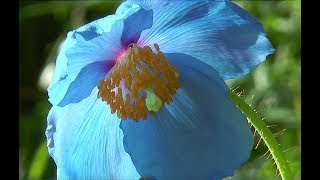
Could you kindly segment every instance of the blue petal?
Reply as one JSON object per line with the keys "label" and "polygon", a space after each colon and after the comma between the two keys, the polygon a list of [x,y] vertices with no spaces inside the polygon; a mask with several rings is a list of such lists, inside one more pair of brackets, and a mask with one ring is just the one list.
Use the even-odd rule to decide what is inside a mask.
{"label": "blue petal", "polygon": [[172,103],[168,104],[159,112],[154,115],[149,115],[146,120],[136,122],[129,120],[122,121],[120,126],[124,133],[124,144],[125,150],[131,157],[134,165],[141,176],[152,177],[159,179],[173,179],[177,180],[194,179],[222,179],[222,177],[233,175],[233,171],[248,159],[253,145],[253,136],[246,118],[235,106],[228,97],[226,85],[213,68],[197,60],[190,56],[181,54],[167,54],[168,59],[178,67],[181,86],[174,97]]}
{"label": "blue petal", "polygon": [[123,133],[119,127],[120,121],[116,115],[110,113],[110,108],[96,96],[99,89],[95,88],[89,97],[78,103],[68,105],[63,107],[53,106],[49,113],[47,120],[47,125],[46,134],[49,153],[54,160],[57,166],[58,179],[137,179],[140,177],[132,163],[130,156],[124,151],[123,144]]}
{"label": "blue petal", "polygon": [[[143,9],[137,5],[131,5],[127,11],[106,17],[95,21],[81,27],[74,31],[69,32],[66,40],[57,58],[56,69],[48,89],[49,101],[54,105],[69,104],[64,99],[70,99],[70,97],[66,97],[70,84],[74,81],[78,79],[77,77],[83,68],[90,64],[101,61],[105,62],[105,66],[109,69],[115,64],[116,59],[124,53],[127,47],[126,43],[130,43],[138,39],[142,30],[150,27],[152,22],[152,11]],[[82,99],[79,96],[78,99],[70,102],[78,102]],[[140,23],[143,16],[145,23]],[[138,21],[140,26],[135,26]],[[63,99],[63,103],[58,103]],[[82,96],[83,99],[88,96]],[[79,78],[84,80],[86,78]],[[85,94],[91,94],[86,92]]]}
{"label": "blue petal", "polygon": [[[114,27],[107,32],[98,33],[102,29],[94,23],[91,23],[74,31],[69,32],[67,38],[64,43],[60,51],[56,61],[56,65],[54,73],[48,89],[49,100],[53,105],[57,105],[64,97],[68,90],[71,83],[75,81],[82,68],[86,67],[87,65],[95,62],[104,61],[106,67],[111,67],[114,63],[112,60],[112,54],[121,51],[121,46],[119,43],[121,35],[122,34],[118,32],[118,28],[122,28],[121,22],[114,20],[113,24],[108,24]],[[113,20],[110,18],[106,17],[106,20]],[[108,70],[107,70],[105,75],[107,74]]]}
{"label": "blue petal", "polygon": [[103,78],[104,78],[107,73],[112,67],[107,67],[105,62],[103,61],[98,61],[85,66],[85,67],[81,69],[80,73],[78,74],[76,78],[70,85],[64,97],[57,106],[64,106],[70,103],[77,103],[79,102],[90,95],[93,88],[97,86],[98,82]]}
{"label": "blue petal", "polygon": [[[73,31],[68,32],[66,40],[62,44],[56,62],[55,70],[51,79],[49,87],[48,86],[49,101],[54,105],[58,104],[62,99],[67,91],[70,84],[76,78],[77,72],[72,73],[68,72],[67,74],[67,69],[68,59],[66,55],[66,51],[73,47],[77,42],[75,33],[79,37],[80,41],[82,36],[82,39],[90,40],[98,36],[103,33],[115,33],[118,31],[111,31],[113,27],[117,27],[113,29],[121,28],[121,23],[116,23],[120,20],[124,18],[127,14],[122,14],[120,15],[110,15],[87,24],[82,26],[77,29]],[[80,68],[76,70],[80,73]],[[116,35],[113,36],[117,37]]]}
{"label": "blue petal", "polygon": [[143,29],[149,29],[152,25],[153,19],[153,14],[152,10],[147,11],[143,9],[140,9],[140,10],[133,14],[131,16],[124,20],[124,28],[122,34],[121,42],[124,47],[128,47],[128,45],[132,43],[136,43],[138,40]]}
{"label": "blue petal", "polygon": [[158,43],[162,51],[166,53],[183,53],[194,57],[215,68],[223,79],[237,78],[246,74],[252,70],[260,63],[265,60],[267,55],[273,53],[274,50],[265,33],[262,24],[254,17],[233,3],[228,1],[149,1],[130,0],[130,2],[139,4],[146,9],[152,9],[154,13],[153,22],[153,26],[148,30],[142,31],[138,44],[147,45]]}
{"label": "blue petal", "polygon": [[70,81],[68,76],[68,80],[64,80],[67,78],[66,67],[67,69],[67,58],[65,54],[65,51],[74,45],[76,42],[72,37],[73,32],[69,32],[66,39],[62,44],[60,51],[56,60],[55,69],[50,82],[48,89],[49,101],[54,105],[58,103],[63,97],[68,88],[69,84],[73,81],[75,77],[72,79]]}

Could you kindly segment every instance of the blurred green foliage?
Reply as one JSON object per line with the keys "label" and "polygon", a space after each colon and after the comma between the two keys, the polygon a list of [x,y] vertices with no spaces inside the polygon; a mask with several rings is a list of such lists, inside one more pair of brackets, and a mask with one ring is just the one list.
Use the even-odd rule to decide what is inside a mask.
{"label": "blurred green foliage", "polygon": [[[19,133],[19,179],[55,179],[56,173],[54,161],[48,156],[45,139],[46,117],[51,106],[47,99],[47,88],[60,44],[65,38],[68,31],[76,28],[86,23],[113,13],[120,1],[25,1],[19,1]],[[297,0],[286,0],[282,1],[233,1],[258,18],[264,24],[265,30],[276,50],[275,54],[268,56],[267,60],[251,73],[241,78],[227,81],[229,87],[236,87],[238,91],[242,91],[247,101],[262,115],[279,142],[296,180],[300,178],[301,138],[301,91],[300,87],[301,75],[300,60],[301,2]],[[234,177],[229,177],[225,179],[256,179],[263,180],[280,178],[270,154],[258,135],[255,135],[257,147],[253,149],[250,160],[237,170]]]}

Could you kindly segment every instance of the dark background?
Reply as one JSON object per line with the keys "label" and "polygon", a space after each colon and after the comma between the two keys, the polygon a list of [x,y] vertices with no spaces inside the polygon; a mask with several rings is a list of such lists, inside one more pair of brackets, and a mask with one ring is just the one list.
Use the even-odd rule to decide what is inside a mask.
{"label": "dark background", "polygon": [[[55,179],[56,173],[54,162],[47,152],[45,134],[47,114],[51,106],[49,102],[46,90],[52,74],[59,47],[65,38],[68,31],[77,28],[86,23],[113,13],[120,1],[19,1],[19,179]],[[244,95],[247,101],[258,111],[277,138],[294,175],[295,179],[300,179],[301,125],[301,90],[300,86],[301,78],[300,46],[301,18],[300,10],[301,2],[297,0],[289,0],[285,1],[233,1],[255,16],[263,23],[267,34],[276,51],[273,55],[269,55],[266,61],[248,75],[238,79],[226,81],[230,88],[237,87]],[[258,135],[256,135],[256,147],[252,152],[250,160],[237,170],[234,177],[225,179],[281,179],[279,174],[268,150]]]}

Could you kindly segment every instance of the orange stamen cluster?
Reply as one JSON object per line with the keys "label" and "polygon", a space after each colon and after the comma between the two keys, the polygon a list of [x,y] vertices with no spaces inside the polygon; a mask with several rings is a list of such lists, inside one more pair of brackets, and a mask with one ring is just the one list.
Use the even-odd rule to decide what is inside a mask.
{"label": "orange stamen cluster", "polygon": [[154,44],[155,49],[158,53],[154,53],[149,46],[140,47],[134,44],[131,44],[125,54],[118,60],[113,68],[104,79],[100,80],[98,87],[99,91],[98,98],[102,97],[102,101],[106,101],[110,106],[112,114],[113,113],[117,112],[118,117],[124,119],[130,118],[137,121],[140,119],[146,119],[148,113],[154,113],[154,111],[149,111],[146,105],[146,90],[151,90],[161,101],[161,109],[165,103],[170,103],[172,100],[172,96],[176,93],[176,89],[179,88],[178,71],[176,67],[172,65],[160,50],[158,45]]}

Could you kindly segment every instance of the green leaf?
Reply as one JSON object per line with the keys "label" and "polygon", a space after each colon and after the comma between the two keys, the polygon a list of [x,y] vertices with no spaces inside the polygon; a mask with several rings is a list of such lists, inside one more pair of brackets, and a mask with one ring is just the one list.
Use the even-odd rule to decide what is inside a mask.
{"label": "green leaf", "polygon": [[247,118],[254,127],[261,137],[267,146],[269,150],[270,151],[279,171],[281,176],[283,180],[292,180],[292,176],[291,171],[285,158],[282,152],[279,144],[270,130],[262,119],[252,107],[248,105],[245,101],[234,92],[231,90],[229,90],[229,96],[232,100]]}
{"label": "green leaf", "polygon": [[49,159],[49,156],[47,150],[46,142],[43,142],[38,148],[38,149],[35,155],[30,168],[29,170],[28,179],[41,179],[41,178],[46,167]]}

